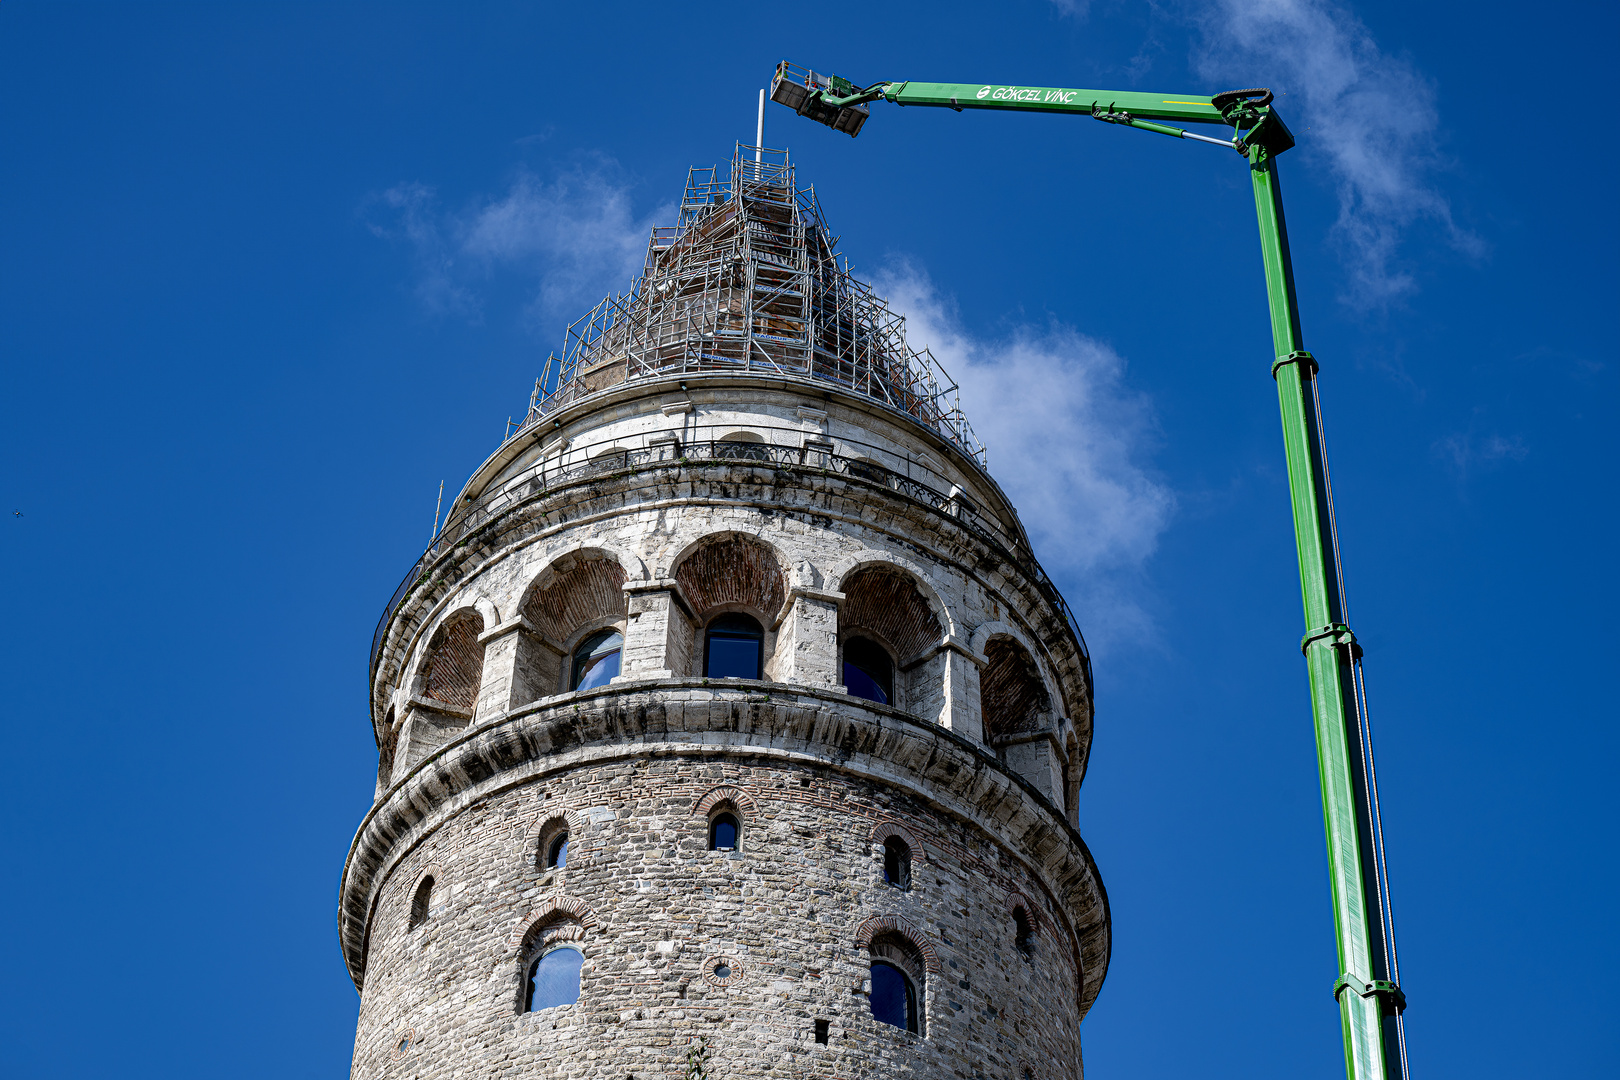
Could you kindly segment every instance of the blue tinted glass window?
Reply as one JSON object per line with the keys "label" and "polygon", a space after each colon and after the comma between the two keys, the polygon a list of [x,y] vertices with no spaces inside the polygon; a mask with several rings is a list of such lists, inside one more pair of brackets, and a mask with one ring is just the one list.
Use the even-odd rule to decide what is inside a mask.
{"label": "blue tinted glass window", "polygon": [[581,953],[572,948],[560,948],[547,953],[533,964],[530,974],[527,996],[527,1011],[535,1011],[556,1006],[577,1003],[580,992],[580,974],[583,958]]}
{"label": "blue tinted glass window", "polygon": [[914,996],[909,982],[899,969],[887,963],[873,962],[871,969],[871,988],[870,1001],[873,1017],[878,1021],[912,1032],[916,1032]]}
{"label": "blue tinted glass window", "polygon": [[711,828],[711,849],[733,849],[737,847],[738,824],[735,818],[729,814],[723,814],[716,818]]}
{"label": "blue tinted glass window", "polygon": [[845,687],[851,695],[889,705],[893,697],[893,662],[884,648],[865,638],[855,637],[845,641],[843,670]]}
{"label": "blue tinted glass window", "polygon": [[586,690],[605,685],[620,673],[623,638],[619,631],[608,629],[589,636],[575,651],[573,661],[573,674],[571,688],[575,690]]}
{"label": "blue tinted glass window", "polygon": [[761,659],[763,632],[756,620],[744,614],[731,614],[718,617],[710,625],[706,638],[705,676],[711,678],[734,678],[757,679],[761,678]]}
{"label": "blue tinted glass window", "polygon": [[853,664],[846,662],[844,666],[844,683],[850,695],[884,704],[888,703],[889,699],[883,688],[864,671]]}

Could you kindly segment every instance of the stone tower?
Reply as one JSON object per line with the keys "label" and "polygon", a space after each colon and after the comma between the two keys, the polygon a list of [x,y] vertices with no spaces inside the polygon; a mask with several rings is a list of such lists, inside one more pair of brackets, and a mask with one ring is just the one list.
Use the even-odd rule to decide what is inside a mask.
{"label": "stone tower", "polygon": [[785,157],[754,162],[751,148],[724,169],[692,170],[676,226],[653,232],[642,277],[570,328],[563,356],[550,358],[523,424],[471,475],[434,543],[394,595],[373,639],[369,696],[380,757],[374,806],[360,825],[343,871],[338,919],[342,950],[362,1000],[351,1074],[357,1078],[544,1077],[937,1077],[1079,1080],[1081,1023],[1105,976],[1111,941],[1106,896],[1074,815],[1093,725],[1086,648],[931,356],[907,348],[902,321],[840,262],[811,188],[800,188]]}

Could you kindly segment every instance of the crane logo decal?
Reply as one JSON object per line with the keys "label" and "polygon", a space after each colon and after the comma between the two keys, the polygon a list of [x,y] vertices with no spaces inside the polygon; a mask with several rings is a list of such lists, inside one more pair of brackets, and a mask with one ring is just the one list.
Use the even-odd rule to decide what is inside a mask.
{"label": "crane logo decal", "polygon": [[989,98],[998,101],[1014,101],[1019,102],[1072,104],[1078,92],[1052,89],[1000,86],[984,86],[974,95],[979,99]]}

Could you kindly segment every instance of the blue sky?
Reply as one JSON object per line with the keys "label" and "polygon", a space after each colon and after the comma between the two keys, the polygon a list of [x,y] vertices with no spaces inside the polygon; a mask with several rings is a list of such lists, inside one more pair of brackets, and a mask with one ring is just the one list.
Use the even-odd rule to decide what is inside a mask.
{"label": "blue sky", "polygon": [[[1288,0],[996,5],[774,6],[5,4],[0,10],[0,226],[5,590],[6,848],[0,1025],[9,1076],[327,1077],[347,1070],[356,1008],[332,929],[338,871],[371,792],[375,757],[363,699],[367,643],[384,602],[427,540],[439,481],[454,489],[494,446],[566,323],[627,279],[653,223],[668,223],[688,166],[723,161],[753,130],[754,94],[780,57],[849,76],[1197,91],[1270,84],[1302,144],[1281,161],[1307,344],[1319,356],[1353,625],[1366,645],[1415,1077],[1612,1076],[1617,709],[1612,698],[1616,419],[1616,156],[1604,102],[1618,26],[1614,5],[1402,4]],[[1235,154],[1079,120],[879,107],[857,141],[772,109],[766,142],[790,148],[859,272],[881,283],[966,389],[965,404],[1096,652],[1098,730],[1081,816],[1114,906],[1114,964],[1084,1031],[1091,1078],[1340,1076],[1332,940],[1294,561],[1251,195]]]}

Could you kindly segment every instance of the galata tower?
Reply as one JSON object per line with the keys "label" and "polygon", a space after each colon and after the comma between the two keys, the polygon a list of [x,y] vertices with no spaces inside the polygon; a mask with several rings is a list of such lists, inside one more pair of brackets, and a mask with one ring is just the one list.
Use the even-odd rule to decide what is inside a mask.
{"label": "galata tower", "polygon": [[369,703],[379,754],[375,803],[358,828],[343,871],[337,920],[342,950],[361,1001],[352,1072],[355,1078],[933,1077],[1080,1080],[1082,1024],[1108,969],[1111,921],[1098,871],[1075,825],[1092,732],[1092,683],[1087,650],[933,357],[907,347],[902,320],[847,270],[810,187],[800,187],[785,155],[748,148],[724,167],[692,170],[675,226],[653,231],[642,276],[569,328],[562,355],[549,358],[524,420],[457,493],[442,530],[389,602],[372,642]]}

